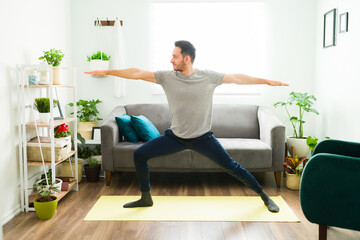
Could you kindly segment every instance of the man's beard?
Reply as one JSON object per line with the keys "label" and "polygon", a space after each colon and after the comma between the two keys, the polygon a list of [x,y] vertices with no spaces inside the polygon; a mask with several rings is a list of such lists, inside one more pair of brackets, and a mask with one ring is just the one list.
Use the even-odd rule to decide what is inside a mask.
{"label": "man's beard", "polygon": [[179,64],[176,66],[173,65],[173,69],[176,71],[178,71],[183,72],[185,69],[185,65],[186,64],[182,63],[180,64]]}

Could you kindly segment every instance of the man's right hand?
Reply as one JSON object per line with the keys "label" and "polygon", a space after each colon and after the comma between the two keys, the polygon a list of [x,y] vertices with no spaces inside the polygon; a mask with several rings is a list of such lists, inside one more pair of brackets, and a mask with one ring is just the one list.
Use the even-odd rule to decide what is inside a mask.
{"label": "man's right hand", "polygon": [[98,76],[102,77],[108,74],[108,70],[93,70],[95,71],[85,72],[83,73],[87,74],[91,74],[93,76]]}

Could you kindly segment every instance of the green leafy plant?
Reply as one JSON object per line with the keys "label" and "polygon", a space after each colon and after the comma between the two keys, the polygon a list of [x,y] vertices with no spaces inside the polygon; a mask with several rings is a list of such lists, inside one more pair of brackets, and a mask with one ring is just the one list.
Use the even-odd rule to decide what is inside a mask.
{"label": "green leafy plant", "polygon": [[86,158],[87,164],[90,168],[94,168],[99,166],[100,164],[100,162],[95,158],[88,158],[87,160]]}
{"label": "green leafy plant", "polygon": [[[101,145],[95,145],[85,144],[85,140],[81,135],[80,133],[77,133],[77,137],[81,143],[82,144],[78,144],[78,157],[83,159],[87,159],[93,156],[96,156],[101,155]],[[73,144],[72,144],[73,146],[75,145]]]}
{"label": "green leafy plant", "polygon": [[51,49],[48,51],[43,51],[44,55],[40,57],[39,56],[39,60],[45,60],[48,64],[54,66],[52,67],[56,67],[59,66],[64,56],[64,55],[61,50]]}
{"label": "green leafy plant", "polygon": [[[308,146],[311,151],[312,152],[313,152],[315,148],[318,143],[318,138],[310,136],[308,137],[307,138],[306,142]],[[330,137],[325,137],[325,139],[330,139]]]}
{"label": "green leafy plant", "polygon": [[71,130],[70,130],[68,125],[66,124],[62,124],[60,125],[55,127],[54,130],[54,137],[56,138],[60,138],[67,137],[71,135]]}
{"label": "green leafy plant", "polygon": [[303,170],[303,168],[300,168],[301,163],[303,163],[306,159],[307,158],[302,158],[300,161],[296,155],[294,158],[287,156],[285,160],[283,166],[284,164],[284,169],[287,173],[291,174],[295,174],[298,176],[300,176]]}
{"label": "green leafy plant", "polygon": [[[48,98],[35,98],[34,101],[34,108],[40,113],[46,113],[50,112],[50,99]],[[57,100],[53,100],[53,107],[55,107],[57,103]]]}
{"label": "green leafy plant", "polygon": [[56,195],[56,192],[61,192],[58,188],[54,187],[54,184],[57,182],[55,182],[50,185],[42,184],[33,185],[35,186],[33,187],[37,189],[37,193],[36,196],[42,196],[42,198],[41,202],[48,202],[53,200],[53,198],[52,197]]}
{"label": "green leafy plant", "polygon": [[[317,100],[316,99],[313,95],[308,95],[308,93],[301,93],[291,92],[289,97],[286,101],[282,102],[278,102],[274,104],[274,107],[282,106],[285,107],[287,114],[288,115],[293,128],[293,137],[298,138],[303,138],[303,125],[305,122],[303,119],[305,112],[311,112],[316,114],[319,115],[318,111],[312,108],[311,108],[314,103],[312,102]],[[291,116],[288,110],[288,106],[292,106],[290,105],[294,105],[298,106],[298,116]]]}
{"label": "green leafy plant", "polygon": [[104,53],[104,52],[99,51],[94,53],[90,56],[87,56],[87,61],[91,62],[89,61],[94,60],[101,60],[101,56],[102,56],[102,60],[106,61],[110,61],[109,60],[111,56]]}
{"label": "green leafy plant", "polygon": [[[95,121],[102,120],[102,118],[98,118],[99,112],[96,105],[100,103],[102,103],[102,101],[98,100],[82,100],[80,99],[76,104],[77,108],[78,106],[77,116],[80,121],[83,122]],[[71,107],[72,107],[75,105],[72,103],[67,104]],[[70,114],[74,114],[73,112]]]}

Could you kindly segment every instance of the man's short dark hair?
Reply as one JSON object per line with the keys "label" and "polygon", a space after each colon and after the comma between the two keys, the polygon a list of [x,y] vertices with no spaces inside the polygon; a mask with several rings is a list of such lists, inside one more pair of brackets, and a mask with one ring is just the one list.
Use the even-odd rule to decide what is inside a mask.
{"label": "man's short dark hair", "polygon": [[180,48],[181,50],[181,55],[182,53],[183,57],[188,56],[190,56],[191,60],[191,61],[193,64],[195,59],[196,53],[195,55],[196,50],[195,48],[189,41],[181,40],[182,41],[177,41],[175,42],[175,46]]}

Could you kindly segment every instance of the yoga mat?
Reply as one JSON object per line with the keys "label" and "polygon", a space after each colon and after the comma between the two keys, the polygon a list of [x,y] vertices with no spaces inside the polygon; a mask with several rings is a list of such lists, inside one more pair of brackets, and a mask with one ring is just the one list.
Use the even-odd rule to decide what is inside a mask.
{"label": "yoga mat", "polygon": [[271,197],[276,204],[280,207],[280,212],[276,213],[269,212],[260,197],[244,196],[153,196],[154,205],[151,207],[129,208],[122,208],[123,204],[133,201],[138,200],[140,196],[101,196],[84,219],[86,221],[224,221],[277,222],[300,222],[300,221],[281,196]]}

